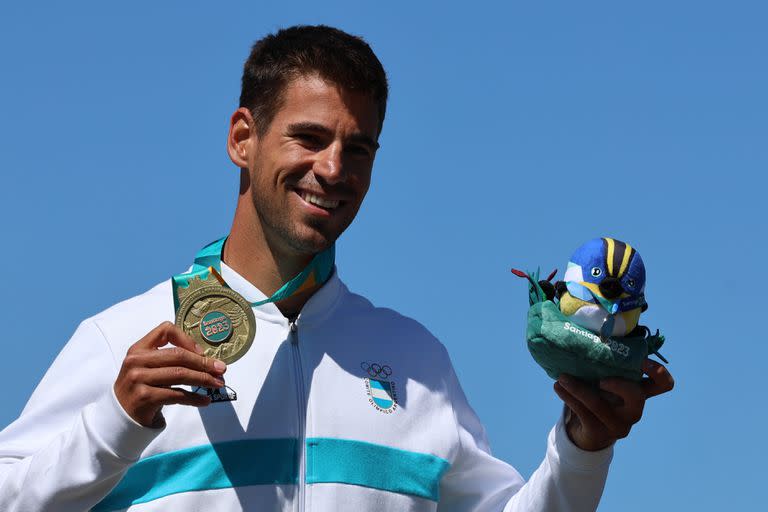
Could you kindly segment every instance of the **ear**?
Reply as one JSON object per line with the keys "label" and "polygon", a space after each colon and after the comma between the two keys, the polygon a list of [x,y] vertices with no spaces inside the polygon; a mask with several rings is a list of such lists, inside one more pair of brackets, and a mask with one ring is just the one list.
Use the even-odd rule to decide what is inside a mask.
{"label": "ear", "polygon": [[241,107],[236,110],[231,116],[227,141],[227,151],[232,162],[237,166],[245,169],[249,168],[249,158],[251,145],[256,141],[256,129],[254,121],[250,112],[247,108]]}

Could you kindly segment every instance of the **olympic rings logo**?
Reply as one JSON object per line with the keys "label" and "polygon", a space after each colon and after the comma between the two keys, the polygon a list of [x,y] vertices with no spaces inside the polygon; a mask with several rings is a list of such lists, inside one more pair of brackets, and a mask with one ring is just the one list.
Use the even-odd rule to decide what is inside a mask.
{"label": "olympic rings logo", "polygon": [[382,377],[386,379],[392,375],[392,369],[387,365],[382,366],[376,363],[361,362],[361,368],[372,378]]}

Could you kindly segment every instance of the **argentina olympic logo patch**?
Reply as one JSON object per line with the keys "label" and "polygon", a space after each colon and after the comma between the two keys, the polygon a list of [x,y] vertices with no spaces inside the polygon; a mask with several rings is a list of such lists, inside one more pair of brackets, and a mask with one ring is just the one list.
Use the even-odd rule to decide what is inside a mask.
{"label": "argentina olympic logo patch", "polygon": [[397,408],[397,395],[395,382],[389,379],[392,374],[392,369],[387,365],[381,365],[377,363],[362,362],[361,367],[369,376],[363,378],[366,393],[369,402],[377,411],[387,414],[393,413]]}

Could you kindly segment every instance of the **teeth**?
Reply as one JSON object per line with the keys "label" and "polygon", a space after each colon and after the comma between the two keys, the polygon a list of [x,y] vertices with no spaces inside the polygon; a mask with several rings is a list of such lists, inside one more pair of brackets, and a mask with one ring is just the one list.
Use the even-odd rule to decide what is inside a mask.
{"label": "teeth", "polygon": [[327,200],[319,197],[310,193],[302,192],[301,197],[306,201],[310,203],[324,208],[331,209],[336,208],[339,204],[339,200]]}

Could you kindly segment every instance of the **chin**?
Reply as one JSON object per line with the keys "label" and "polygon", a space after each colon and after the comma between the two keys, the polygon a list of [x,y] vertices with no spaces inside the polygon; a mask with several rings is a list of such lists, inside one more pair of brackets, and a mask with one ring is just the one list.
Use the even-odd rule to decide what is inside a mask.
{"label": "chin", "polygon": [[333,245],[338,237],[339,236],[330,236],[318,232],[314,232],[302,236],[297,234],[291,237],[287,240],[287,244],[294,250],[303,254],[310,254],[314,255],[327,249]]}
{"label": "chin", "polygon": [[326,222],[311,222],[311,221],[294,230],[295,236],[295,248],[304,248],[306,252],[317,253],[329,248],[333,245],[345,230],[349,223],[346,223],[342,226],[335,225],[330,225]]}

